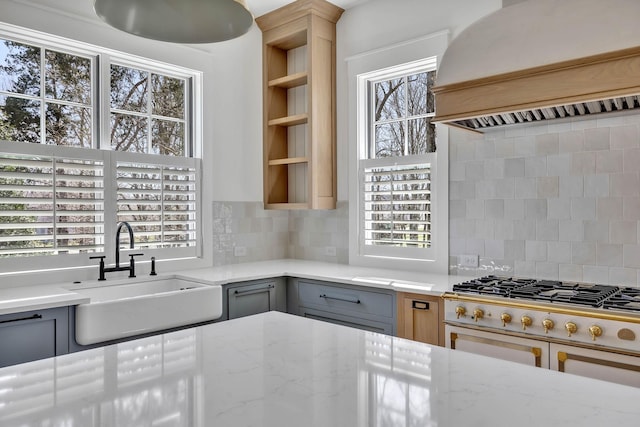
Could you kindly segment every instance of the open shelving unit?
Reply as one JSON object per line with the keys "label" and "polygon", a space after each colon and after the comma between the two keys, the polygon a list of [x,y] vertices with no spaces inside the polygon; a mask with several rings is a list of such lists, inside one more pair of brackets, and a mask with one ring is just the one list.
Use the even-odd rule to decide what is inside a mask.
{"label": "open shelving unit", "polygon": [[283,7],[257,18],[256,22],[263,32],[263,149],[264,203],[265,209],[335,209],[337,196],[336,167],[335,96],[335,25],[343,12],[340,8],[324,0],[298,0]]}

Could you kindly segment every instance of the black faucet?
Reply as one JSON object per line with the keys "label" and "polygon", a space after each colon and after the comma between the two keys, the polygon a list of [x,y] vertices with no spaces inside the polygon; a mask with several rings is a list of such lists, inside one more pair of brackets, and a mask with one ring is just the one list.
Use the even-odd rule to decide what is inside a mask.
{"label": "black faucet", "polygon": [[129,277],[131,278],[135,277],[135,262],[134,257],[144,255],[141,253],[129,254],[130,259],[129,266],[123,267],[120,266],[120,236],[122,228],[126,227],[129,234],[130,248],[134,248],[134,236],[132,228],[129,223],[124,221],[117,224],[115,245],[116,243],[115,254],[115,267],[105,267],[104,260],[105,256],[98,256],[90,257],[90,259],[100,259],[100,266],[99,281],[106,280],[105,275],[106,272],[124,271],[129,271]]}
{"label": "black faucet", "polygon": [[[119,264],[120,260],[120,236],[122,228],[126,227],[129,235],[130,249],[134,249],[134,236],[132,228],[128,222],[122,221],[117,224],[116,234],[115,239],[115,246],[116,244],[115,253],[115,259],[116,269],[121,269]],[[120,270],[112,270],[115,271],[122,271]]]}

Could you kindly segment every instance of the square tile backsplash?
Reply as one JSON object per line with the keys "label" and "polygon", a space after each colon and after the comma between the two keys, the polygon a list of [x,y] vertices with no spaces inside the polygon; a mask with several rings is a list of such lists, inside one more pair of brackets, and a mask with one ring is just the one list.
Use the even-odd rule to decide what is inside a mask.
{"label": "square tile backsplash", "polygon": [[[638,223],[640,216],[640,114],[542,125],[514,127],[478,134],[452,129],[450,136],[450,274],[509,274],[542,278],[638,286],[640,271],[640,244]],[[476,269],[463,268],[458,262],[458,255],[475,254],[480,256],[480,267]]]}
{"label": "square tile backsplash", "polygon": [[297,211],[277,210],[264,210],[262,202],[213,202],[213,240],[214,266],[274,259],[292,258],[341,263],[348,263],[348,233],[344,233],[348,226],[348,202],[337,203],[337,209],[316,211],[306,210]]}

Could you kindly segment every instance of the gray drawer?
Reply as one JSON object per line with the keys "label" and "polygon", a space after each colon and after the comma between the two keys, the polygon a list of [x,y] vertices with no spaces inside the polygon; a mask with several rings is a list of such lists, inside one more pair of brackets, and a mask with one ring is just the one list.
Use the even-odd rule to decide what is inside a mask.
{"label": "gray drawer", "polygon": [[301,308],[300,316],[321,321],[355,328],[378,333],[383,333],[389,335],[393,334],[393,322],[382,322],[369,320],[356,317],[352,317],[308,308]]}
{"label": "gray drawer", "polygon": [[312,306],[327,310],[335,310],[348,311],[354,315],[358,313],[384,317],[393,318],[394,314],[393,312],[394,304],[392,295],[388,294],[359,289],[338,287],[315,283],[307,282],[300,280],[298,284],[298,292],[299,304],[302,306]]}

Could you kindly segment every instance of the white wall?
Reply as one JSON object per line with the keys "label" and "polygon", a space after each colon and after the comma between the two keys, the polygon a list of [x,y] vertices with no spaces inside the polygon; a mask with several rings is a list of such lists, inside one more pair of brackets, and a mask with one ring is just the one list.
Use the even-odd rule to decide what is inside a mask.
{"label": "white wall", "polygon": [[445,1],[433,0],[373,0],[345,11],[337,25],[337,90],[338,180],[338,200],[349,200],[348,185],[348,146],[356,141],[349,141],[348,130],[349,124],[347,66],[345,61],[349,57],[411,40],[445,30],[449,30],[452,38],[469,25],[478,19],[502,7],[502,0],[449,0]]}

